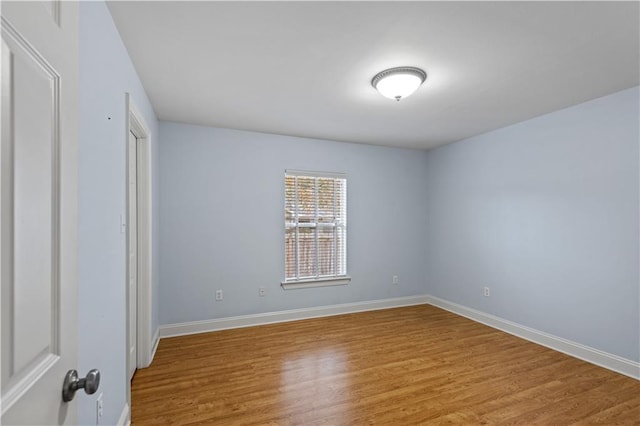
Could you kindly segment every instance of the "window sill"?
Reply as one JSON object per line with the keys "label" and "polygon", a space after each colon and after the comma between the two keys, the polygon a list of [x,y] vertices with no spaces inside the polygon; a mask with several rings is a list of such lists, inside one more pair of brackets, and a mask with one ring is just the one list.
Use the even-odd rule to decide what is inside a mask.
{"label": "window sill", "polygon": [[305,288],[323,287],[332,286],[347,285],[351,280],[351,276],[343,276],[339,277],[323,278],[313,279],[309,279],[294,281],[285,281],[281,282],[281,285],[284,290],[298,289]]}

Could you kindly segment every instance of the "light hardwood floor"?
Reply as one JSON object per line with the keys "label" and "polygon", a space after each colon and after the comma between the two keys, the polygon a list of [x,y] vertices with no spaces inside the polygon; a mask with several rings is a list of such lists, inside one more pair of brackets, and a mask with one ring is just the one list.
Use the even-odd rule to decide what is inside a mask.
{"label": "light hardwood floor", "polygon": [[134,425],[187,424],[351,425],[480,424],[568,425],[573,424],[640,424],[640,382],[518,338],[428,305],[344,315],[166,339],[162,339],[151,368],[137,371],[132,384],[132,420]]}

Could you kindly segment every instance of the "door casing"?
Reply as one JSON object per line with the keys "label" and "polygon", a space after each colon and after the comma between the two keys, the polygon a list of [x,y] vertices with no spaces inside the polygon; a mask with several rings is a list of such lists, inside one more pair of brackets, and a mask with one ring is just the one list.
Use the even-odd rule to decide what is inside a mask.
{"label": "door casing", "polygon": [[[124,140],[127,145],[130,131],[137,137],[137,156],[136,160],[137,178],[137,248],[138,289],[137,296],[137,362],[136,368],[146,368],[151,364],[153,346],[152,323],[151,317],[152,313],[152,197],[151,132],[130,94],[125,94],[127,124]],[[127,364],[129,364],[129,328],[132,321],[129,302],[128,280],[129,274],[128,259],[127,261],[126,283],[127,289],[127,343],[126,347],[127,357]],[[127,379],[127,394],[130,395],[130,381]],[[131,370],[131,366],[127,365],[127,375]],[[127,199],[128,201],[128,181],[127,179]],[[127,246],[127,259],[130,254]],[[127,212],[129,207],[127,202]]]}

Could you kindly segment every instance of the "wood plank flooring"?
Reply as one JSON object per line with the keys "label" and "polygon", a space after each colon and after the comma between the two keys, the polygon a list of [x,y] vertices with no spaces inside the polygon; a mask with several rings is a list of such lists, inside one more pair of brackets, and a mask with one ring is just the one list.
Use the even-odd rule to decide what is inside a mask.
{"label": "wood plank flooring", "polygon": [[134,425],[195,424],[243,425],[334,425],[495,424],[552,425],[614,424],[640,425],[640,382],[482,325],[429,305],[417,306],[345,315],[166,339],[162,339],[151,368],[137,371],[132,386],[132,421]]}

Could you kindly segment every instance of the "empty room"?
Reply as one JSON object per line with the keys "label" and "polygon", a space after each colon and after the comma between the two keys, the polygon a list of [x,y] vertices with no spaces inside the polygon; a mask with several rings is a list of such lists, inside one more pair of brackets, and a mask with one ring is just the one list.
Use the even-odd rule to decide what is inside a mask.
{"label": "empty room", "polygon": [[417,424],[640,425],[640,2],[401,1],[55,1],[2,3],[2,114],[0,154],[1,424],[128,425],[413,425]]}

